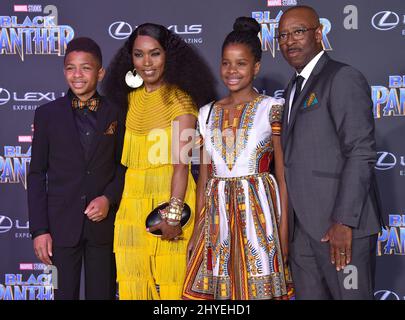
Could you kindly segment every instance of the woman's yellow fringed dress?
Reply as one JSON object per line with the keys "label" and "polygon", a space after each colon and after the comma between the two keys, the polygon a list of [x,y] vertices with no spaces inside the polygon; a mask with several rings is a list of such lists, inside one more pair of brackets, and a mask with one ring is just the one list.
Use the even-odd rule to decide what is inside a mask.
{"label": "woman's yellow fringed dress", "polygon": [[[165,85],[155,91],[148,93],[143,86],[130,93],[122,160],[122,164],[128,168],[126,173],[124,190],[115,222],[115,228],[114,251],[116,256],[117,272],[120,299],[180,299],[186,268],[186,249],[193,230],[194,212],[189,222],[183,229],[183,240],[171,241],[165,241],[146,232],[145,220],[150,211],[160,203],[169,201],[171,194],[171,182],[173,171],[173,167],[171,159],[172,131],[179,127],[173,121],[176,117],[186,114],[191,114],[197,116],[197,111],[190,97],[178,88]],[[187,189],[184,201],[193,209],[195,205],[195,182],[189,170]]]}

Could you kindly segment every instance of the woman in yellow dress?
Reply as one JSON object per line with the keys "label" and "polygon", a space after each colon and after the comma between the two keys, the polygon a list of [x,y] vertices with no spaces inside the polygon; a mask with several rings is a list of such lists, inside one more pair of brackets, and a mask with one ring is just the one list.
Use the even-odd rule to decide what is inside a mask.
{"label": "woman in yellow dress", "polygon": [[[135,29],[126,42],[113,59],[107,72],[104,90],[107,95],[127,109],[126,128],[122,160],[122,164],[127,167],[124,190],[115,222],[114,252],[116,257],[117,275],[120,299],[180,299],[186,266],[186,251],[188,242],[193,230],[193,212],[188,224],[182,228],[179,222],[179,215],[185,202],[193,209],[195,205],[195,183],[190,171],[190,159],[192,140],[199,107],[214,97],[214,82],[205,64],[195,51],[180,38],[161,25],[146,23]],[[169,202],[168,215],[155,229],[161,229],[162,237],[152,235],[145,227],[145,219],[153,209],[163,202]]]}

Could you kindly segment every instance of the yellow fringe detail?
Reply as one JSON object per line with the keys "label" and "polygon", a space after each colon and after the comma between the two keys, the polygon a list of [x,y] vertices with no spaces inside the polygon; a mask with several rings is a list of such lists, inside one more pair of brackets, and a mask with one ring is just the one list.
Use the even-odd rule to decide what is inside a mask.
{"label": "yellow fringe detail", "polygon": [[[152,169],[136,170],[128,168],[125,179],[131,181],[131,183],[125,183],[123,194],[123,198],[130,198],[128,199],[137,198],[147,198],[159,202],[164,202],[170,200],[171,184],[171,177],[173,173],[173,165],[167,165]],[[158,203],[152,203],[146,206],[154,208]],[[188,183],[192,183],[194,182],[190,173]]]}
{"label": "yellow fringe detail", "polygon": [[162,285],[160,288],[160,299],[165,300],[179,300],[181,299],[182,291],[182,284],[181,286],[177,285]]}
{"label": "yellow fringe detail", "polygon": [[149,280],[145,280],[137,282],[121,281],[119,284],[119,299],[122,300],[159,300],[160,298],[155,286],[154,282]]}
{"label": "yellow fringe detail", "polygon": [[180,300],[181,296],[182,286],[176,285],[160,285],[160,293],[158,293],[155,286],[153,282],[149,281],[131,282],[123,281],[119,283],[119,299],[122,300]]}
{"label": "yellow fringe detail", "polygon": [[[186,251],[188,242],[192,234],[194,223],[195,192],[196,186],[190,171],[189,174],[187,192],[184,200],[192,210],[192,215],[188,224],[184,227],[182,236],[185,240],[165,241],[146,232],[145,220],[150,211],[160,203],[168,201],[170,197],[170,188],[172,173],[172,164],[159,167],[142,170],[134,169],[128,169],[126,173],[126,181],[122,199],[116,216],[115,223],[114,251],[116,255],[117,273],[117,280],[119,284],[119,293],[121,299],[180,299],[186,268]],[[160,294],[156,291],[155,284],[160,285]]]}
{"label": "yellow fringe detail", "polygon": [[152,92],[147,92],[143,86],[133,91],[129,94],[129,108],[126,121],[126,128],[137,134],[147,134],[152,130],[156,128],[166,128],[170,127],[173,120],[179,116],[186,114],[191,114],[197,117],[198,113],[196,106],[189,95],[177,87],[168,85],[164,85]]}
{"label": "yellow fringe detail", "polygon": [[136,134],[127,129],[125,135],[121,161],[124,166],[135,169],[144,169],[156,167],[171,163],[171,127],[164,129],[156,129],[145,135]]}

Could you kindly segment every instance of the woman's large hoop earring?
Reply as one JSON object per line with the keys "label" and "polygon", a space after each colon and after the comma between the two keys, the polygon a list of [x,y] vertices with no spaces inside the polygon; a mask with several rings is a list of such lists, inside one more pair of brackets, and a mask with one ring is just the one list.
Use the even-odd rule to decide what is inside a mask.
{"label": "woman's large hoop earring", "polygon": [[125,81],[128,86],[132,88],[137,88],[143,85],[143,80],[136,71],[136,69],[132,70],[134,71],[128,71],[125,76]]}

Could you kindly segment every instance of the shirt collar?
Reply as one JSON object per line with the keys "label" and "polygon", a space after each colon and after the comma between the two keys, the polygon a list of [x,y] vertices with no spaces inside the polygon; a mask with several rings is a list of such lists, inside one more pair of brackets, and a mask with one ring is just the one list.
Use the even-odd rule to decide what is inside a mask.
{"label": "shirt collar", "polygon": [[317,54],[303,69],[300,74],[297,71],[296,76],[298,76],[299,75],[305,78],[305,80],[307,80],[311,74],[317,63],[325,51],[323,50]]}
{"label": "shirt collar", "polygon": [[[79,99],[73,92],[70,88],[67,93],[67,94],[68,97],[71,103],[74,98],[75,98]],[[92,97],[89,99],[96,98],[101,99],[101,97],[97,90],[96,91]]]}

